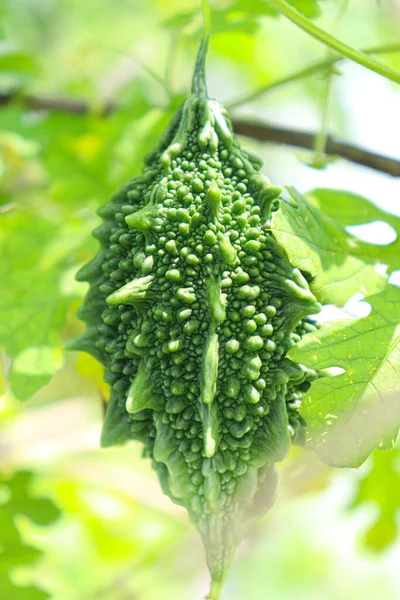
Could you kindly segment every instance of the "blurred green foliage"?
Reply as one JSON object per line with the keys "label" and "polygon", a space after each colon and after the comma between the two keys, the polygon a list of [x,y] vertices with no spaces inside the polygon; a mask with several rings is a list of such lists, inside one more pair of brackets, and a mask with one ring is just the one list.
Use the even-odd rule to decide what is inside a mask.
{"label": "blurred green foliage", "polygon": [[33,585],[21,587],[15,584],[12,578],[16,566],[25,565],[31,565],[40,556],[41,552],[25,542],[17,526],[17,520],[23,515],[35,523],[42,526],[51,524],[59,515],[59,511],[50,500],[36,497],[32,495],[31,486],[34,479],[34,473],[27,471],[19,471],[10,477],[0,475],[0,519],[1,541],[3,549],[1,553],[0,572],[0,593],[3,598],[12,598],[16,600],[41,600],[49,596]]}
{"label": "blurred green foliage", "polygon": [[[188,86],[195,49],[201,29],[201,14],[190,0],[117,0],[4,0],[0,10],[0,342],[3,349],[0,406],[0,596],[12,600],[33,600],[50,596],[56,600],[177,600],[201,596],[206,587],[202,550],[184,514],[164,500],[154,478],[134,444],[120,451],[97,452],[100,422],[107,393],[100,366],[88,356],[69,357],[62,349],[63,343],[83,328],[74,316],[86,287],[73,281],[76,269],[93,255],[96,245],[89,232],[99,223],[94,211],[107,201],[116,187],[139,172],[144,154],[154,146]],[[226,598],[297,598],[339,600],[352,594],[374,600],[381,591],[386,600],[397,599],[391,553],[398,552],[397,523],[400,500],[398,450],[394,452],[376,452],[358,476],[337,475],[312,460],[305,451],[295,452],[282,471],[283,489],[281,503],[243,546]],[[323,301],[344,304],[363,282],[366,294],[381,290],[387,278],[373,269],[378,260],[389,266],[389,272],[399,268],[398,242],[382,248],[356,240],[345,227],[383,219],[399,233],[399,219],[364,199],[344,191],[312,190],[300,216],[289,203],[280,217],[281,235],[302,234],[292,249],[292,260],[307,260]],[[211,92],[225,100],[299,69],[325,56],[325,50],[275,14],[263,0],[216,0],[213,4],[214,35],[209,66]],[[400,16],[396,6],[385,10],[374,3],[353,0],[343,35],[356,45],[381,44],[396,40]],[[281,117],[281,105],[301,127],[304,114],[317,117],[323,86],[318,76],[265,99],[243,114]],[[88,114],[28,110],[19,99],[30,94],[86,99],[90,108]],[[337,1],[292,0],[294,6],[329,29],[336,17]],[[351,135],[353,114],[338,96],[332,119],[337,133]],[[273,180],[291,183],[292,174],[268,153],[266,171]],[[381,551],[381,558],[356,555],[355,542],[359,528],[366,530],[362,545]],[[333,253],[345,255],[336,272],[323,275],[321,268]],[[341,285],[349,274],[349,261],[363,277],[353,277],[352,288]],[[376,516],[365,515],[361,526],[353,520],[373,503]],[[102,108],[112,100],[119,108],[105,116]],[[346,497],[349,505],[353,496],[353,517],[346,517]],[[346,569],[347,589],[341,585],[340,568]],[[315,233],[305,225],[310,217],[316,218]],[[343,543],[334,537],[335,527],[342,527]],[[345,501],[334,491],[343,481]],[[393,55],[385,60],[395,68],[399,59]],[[10,92],[16,94],[12,103],[1,101]],[[352,550],[343,561],[343,544]],[[317,536],[323,521],[328,533]],[[22,406],[15,398],[31,399]]]}
{"label": "blurred green foliage", "polygon": [[380,551],[393,542],[398,534],[398,512],[400,504],[400,452],[397,448],[390,452],[374,451],[370,465],[370,471],[360,479],[359,487],[352,504],[355,508],[366,503],[370,503],[374,506],[376,515],[371,525],[367,527],[362,542],[376,551]]}

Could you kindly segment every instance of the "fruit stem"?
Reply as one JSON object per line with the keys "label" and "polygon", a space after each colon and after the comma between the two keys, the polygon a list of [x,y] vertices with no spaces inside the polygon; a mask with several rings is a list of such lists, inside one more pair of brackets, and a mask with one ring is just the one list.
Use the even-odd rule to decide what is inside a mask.
{"label": "fruit stem", "polygon": [[207,91],[205,69],[207,55],[211,33],[211,14],[209,0],[202,0],[202,6],[204,29],[204,33],[198,54],[193,78],[192,85],[192,93],[195,94],[207,96]]}

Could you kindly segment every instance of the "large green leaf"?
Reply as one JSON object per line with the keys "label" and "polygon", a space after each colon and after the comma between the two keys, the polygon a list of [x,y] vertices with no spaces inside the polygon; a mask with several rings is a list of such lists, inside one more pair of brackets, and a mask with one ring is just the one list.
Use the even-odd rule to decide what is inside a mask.
{"label": "large green leaf", "polygon": [[375,245],[358,241],[354,250],[363,259],[367,258],[372,262],[380,262],[388,265],[390,271],[400,269],[400,218],[385,211],[372,204],[369,200],[361,196],[347,191],[321,188],[310,191],[307,196],[324,214],[333,218],[344,227],[354,226],[372,223],[376,221],[383,221],[392,227],[398,236],[392,243],[385,245]]}
{"label": "large green leaf", "polygon": [[338,367],[344,371],[340,374],[321,378],[314,382],[302,405],[301,413],[308,423],[307,443],[327,464],[344,467],[359,466],[374,448],[391,448],[397,436],[400,424],[400,289],[389,284],[384,291],[366,299],[372,308],[370,315],[362,319],[325,324],[315,333],[307,335],[289,354],[292,359],[317,370]]}
{"label": "large green leaf", "polygon": [[287,188],[295,202],[282,202],[279,210],[274,214],[272,227],[275,237],[285,250],[292,264],[304,272],[308,272],[312,276],[311,289],[321,303],[333,303],[340,306],[356,293],[373,294],[383,289],[386,283],[386,277],[376,267],[360,256],[359,242],[347,233],[340,223],[322,212],[304,196],[293,188]]}
{"label": "large green leaf", "polygon": [[399,530],[397,517],[400,510],[400,450],[397,448],[389,452],[379,452],[375,451],[371,457],[371,469],[360,478],[356,495],[352,503],[354,509],[367,503],[372,505],[376,510],[372,524],[368,525],[363,538],[364,544],[378,552],[395,540]]}
{"label": "large green leaf", "polygon": [[59,511],[49,499],[39,498],[32,495],[31,488],[35,474],[28,471],[19,471],[10,478],[0,475],[0,529],[1,533],[0,556],[0,598],[15,600],[43,600],[50,596],[35,586],[20,587],[14,583],[12,577],[14,568],[22,566],[32,566],[42,553],[35,548],[25,543],[17,527],[16,518],[21,515],[25,516],[38,525],[48,525],[54,522],[59,515]]}

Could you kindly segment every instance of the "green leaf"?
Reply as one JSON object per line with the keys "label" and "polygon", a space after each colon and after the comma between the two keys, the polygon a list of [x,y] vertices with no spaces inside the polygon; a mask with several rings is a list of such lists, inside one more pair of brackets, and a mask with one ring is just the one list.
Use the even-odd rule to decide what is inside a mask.
{"label": "green leaf", "polygon": [[[213,10],[212,15],[212,27],[213,35],[224,32],[228,32],[237,31],[251,35],[255,33],[258,28],[257,16],[252,15],[245,10],[233,10],[229,8],[222,10]],[[193,36],[194,33],[200,37],[203,32],[203,22],[199,11],[189,11],[191,12],[182,13],[175,15],[164,22],[164,26],[170,29],[182,32],[183,29],[188,35]],[[267,14],[272,14],[267,6]]]}
{"label": "green leaf", "polygon": [[38,72],[38,68],[37,64],[31,56],[25,53],[0,48],[0,73],[5,73],[3,72],[12,73],[34,75]]}
{"label": "green leaf", "polygon": [[38,390],[48,384],[51,378],[52,374],[42,375],[43,376],[35,375],[23,375],[15,372],[12,367],[7,377],[7,382],[16,398],[20,400],[26,400],[33,396]]}
{"label": "green leaf", "polygon": [[340,374],[321,378],[314,382],[304,400],[300,411],[308,424],[307,443],[329,465],[344,467],[357,467],[363,462],[372,450],[390,448],[397,436],[400,424],[400,405],[398,399],[400,388],[400,289],[389,284],[384,291],[366,299],[372,308],[370,315],[362,319],[325,324],[315,333],[305,336],[297,346],[290,351],[290,358],[317,370],[337,367],[345,371]]}
{"label": "green leaf", "polygon": [[13,368],[15,373],[23,373],[29,375],[36,376],[40,375],[51,374],[62,367],[62,352],[61,348],[46,346],[30,346],[18,354],[14,362]]}
{"label": "green leaf", "polygon": [[319,6],[320,0],[288,0],[289,4],[291,4],[300,12],[306,16],[310,18],[316,18],[321,15],[321,10]]}
{"label": "green leaf", "polygon": [[54,522],[59,516],[59,511],[49,499],[39,498],[32,495],[31,488],[35,474],[28,471],[19,471],[10,478],[0,475],[0,527],[1,533],[0,556],[0,598],[16,600],[43,600],[50,596],[35,586],[19,587],[11,579],[13,569],[20,566],[29,566],[42,555],[40,551],[25,543],[19,532],[15,519],[22,514],[38,525],[48,525]]}
{"label": "green leaf", "polygon": [[0,260],[0,280],[1,296],[0,305],[2,316],[0,323],[0,343],[8,356],[14,360],[9,377],[9,381],[15,394],[21,399],[25,399],[50,380],[52,373],[61,366],[60,348],[60,332],[64,322],[68,301],[61,293],[60,284],[62,269],[60,265],[46,264],[49,247],[60,234],[60,228],[53,223],[23,210],[17,210],[1,215]]}
{"label": "green leaf", "polygon": [[[149,110],[149,105],[139,93],[128,109],[120,109],[106,119],[93,115],[44,114],[40,119],[22,119],[20,110],[10,106],[0,113],[0,123],[6,130],[0,137],[0,152],[3,144],[6,158],[14,168],[9,170],[6,201],[11,208],[0,215],[0,307],[2,314],[0,325],[0,343],[13,363],[7,378],[13,392],[19,399],[27,399],[50,380],[53,373],[62,366],[61,339],[67,309],[72,300],[81,294],[82,289],[72,288],[66,277],[76,265],[89,257],[90,248],[96,244],[89,234],[98,221],[95,211],[98,206],[105,203],[118,186],[129,179],[140,170],[144,153],[155,145],[170,118],[166,111],[159,109]],[[132,121],[132,111],[138,116]]]}
{"label": "green leaf", "polygon": [[372,505],[378,510],[372,523],[367,529],[363,537],[363,541],[366,546],[379,552],[394,541],[399,531],[397,517],[400,507],[400,449],[397,448],[389,452],[374,452],[371,457],[371,469],[359,480],[357,493],[352,503],[352,508],[356,508],[367,503]]}
{"label": "green leaf", "polygon": [[[254,34],[259,25],[259,19],[263,17],[278,17],[279,13],[264,0],[234,0],[223,9],[218,10],[214,8],[212,11],[212,30],[214,35],[223,32],[237,30],[243,33]],[[195,31],[199,34],[202,33],[203,25],[200,10],[196,10],[183,13],[179,13],[163,22],[168,29],[181,30],[187,28],[189,34]],[[289,0],[290,4],[307,17],[312,18],[318,17],[321,13],[319,6],[319,0]]]}
{"label": "green leaf", "polygon": [[387,278],[366,260],[362,258],[359,248],[360,244],[354,237],[347,233],[340,223],[317,209],[308,199],[293,188],[287,188],[295,203],[281,202],[280,209],[274,214],[272,228],[275,237],[285,250],[292,264],[313,277],[310,286],[312,291],[321,303],[333,303],[340,306],[356,293],[367,295],[375,293],[383,289]]}
{"label": "green leaf", "polygon": [[371,262],[380,262],[388,265],[390,271],[400,269],[400,218],[393,215],[379,208],[363,197],[344,190],[322,189],[311,190],[307,196],[324,214],[333,218],[343,227],[361,225],[378,221],[383,221],[392,227],[397,235],[396,240],[387,245],[374,245],[369,243],[361,242],[355,237],[357,254],[362,258],[367,258]]}
{"label": "green leaf", "polygon": [[174,30],[175,29],[179,29],[183,28],[192,23],[193,19],[198,13],[198,11],[188,11],[183,13],[179,13],[168,18],[163,21],[163,25],[167,28]]}
{"label": "green leaf", "polygon": [[[270,16],[278,16],[280,13],[270,6],[266,0],[236,0],[231,7],[231,11],[242,11],[255,16],[265,15]],[[321,13],[319,6],[320,0],[288,0],[289,4],[295,7],[301,13],[310,18],[318,17]]]}

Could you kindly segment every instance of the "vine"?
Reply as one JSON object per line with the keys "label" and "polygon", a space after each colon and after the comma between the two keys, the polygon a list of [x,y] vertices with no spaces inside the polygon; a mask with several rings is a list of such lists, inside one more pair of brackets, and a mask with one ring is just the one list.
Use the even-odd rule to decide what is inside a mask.
{"label": "vine", "polygon": [[[286,85],[304,79],[308,77],[328,70],[338,63],[348,58],[340,55],[332,56],[310,66],[290,74],[270,83],[265,84],[258,88],[250,92],[240,95],[234,100],[226,102],[225,106],[231,110],[256,101],[266,94]],[[374,55],[396,53],[400,52],[400,44],[388,44],[386,45],[369,47],[362,50],[363,54]]]}
{"label": "vine", "polygon": [[390,68],[360,51],[333,36],[313,23],[284,0],[267,0],[268,3],[288,19],[313,37],[329,47],[355,62],[388,79],[400,84],[400,72]]}

